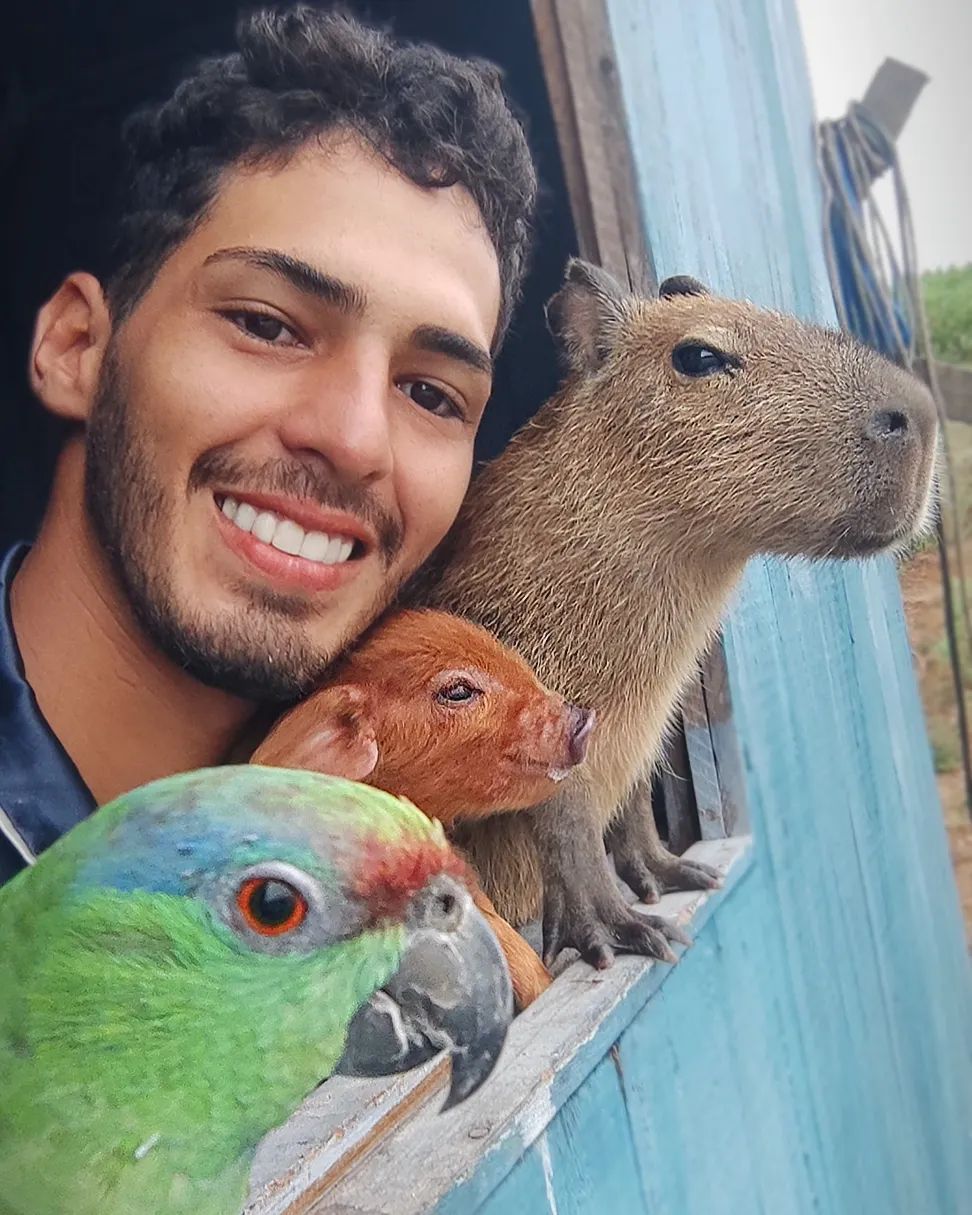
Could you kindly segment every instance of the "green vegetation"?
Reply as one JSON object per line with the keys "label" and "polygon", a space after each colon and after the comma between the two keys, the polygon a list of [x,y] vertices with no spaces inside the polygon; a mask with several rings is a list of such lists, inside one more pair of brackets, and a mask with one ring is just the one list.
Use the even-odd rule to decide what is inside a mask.
{"label": "green vegetation", "polygon": [[932,344],[936,357],[941,361],[972,366],[972,263],[965,266],[930,272],[922,276],[923,295],[932,337]]}
{"label": "green vegetation", "polygon": [[937,719],[930,719],[929,724],[929,733],[932,750],[935,773],[940,774],[951,773],[959,770],[961,763],[961,755],[957,729],[953,724]]}

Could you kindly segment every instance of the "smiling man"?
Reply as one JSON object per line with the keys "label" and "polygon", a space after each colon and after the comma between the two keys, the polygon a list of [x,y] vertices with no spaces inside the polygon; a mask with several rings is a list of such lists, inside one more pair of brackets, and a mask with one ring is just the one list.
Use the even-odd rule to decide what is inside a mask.
{"label": "smiling man", "polygon": [[492,69],[423,47],[405,46],[348,19],[299,8],[250,16],[238,29],[239,53],[202,63],[162,106],[134,117],[125,133],[131,160],[112,272],[102,281],[80,271],[68,277],[38,315],[28,369],[35,395],[70,426],[38,541],[7,553],[0,574],[0,882],[94,809],[94,805],[161,775],[219,762],[261,708],[299,697],[384,607],[450,527],[468,485],[476,429],[490,392],[492,362],[521,284],[536,185],[527,145]]}

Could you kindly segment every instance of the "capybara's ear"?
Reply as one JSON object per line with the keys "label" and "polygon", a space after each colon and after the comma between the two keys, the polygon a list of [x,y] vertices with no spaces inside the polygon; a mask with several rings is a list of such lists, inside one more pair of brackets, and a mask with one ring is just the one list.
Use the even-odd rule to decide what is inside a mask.
{"label": "capybara's ear", "polygon": [[283,716],[253,754],[249,762],[268,766],[305,769],[353,780],[363,780],[373,772],[378,762],[379,749],[374,729],[368,715],[366,694],[357,686],[348,684],[326,688],[310,696]]}
{"label": "capybara's ear", "polygon": [[679,275],[667,278],[659,285],[659,297],[663,299],[684,295],[709,295],[708,289],[698,280],[688,275]]}
{"label": "capybara's ear", "polygon": [[604,361],[614,344],[617,332],[624,315],[623,302],[628,294],[608,272],[574,257],[568,264],[564,285],[547,303],[545,312],[548,325],[560,348],[561,356],[571,374],[591,373]]}

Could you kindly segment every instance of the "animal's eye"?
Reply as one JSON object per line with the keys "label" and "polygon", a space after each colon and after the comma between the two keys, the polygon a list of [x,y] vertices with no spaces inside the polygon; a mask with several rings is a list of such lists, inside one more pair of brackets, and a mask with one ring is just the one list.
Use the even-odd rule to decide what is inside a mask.
{"label": "animal's eye", "polygon": [[255,932],[265,936],[276,936],[288,933],[299,927],[306,917],[308,910],[307,900],[295,887],[279,879],[270,877],[254,877],[242,882],[236,897],[237,905],[247,925]]}
{"label": "animal's eye", "polygon": [[477,699],[482,695],[481,690],[464,680],[455,680],[437,691],[436,700],[440,703],[448,705],[464,705]]}
{"label": "animal's eye", "polygon": [[695,342],[685,342],[673,348],[672,363],[677,372],[690,377],[699,378],[738,368],[739,364],[738,360],[717,350]]}

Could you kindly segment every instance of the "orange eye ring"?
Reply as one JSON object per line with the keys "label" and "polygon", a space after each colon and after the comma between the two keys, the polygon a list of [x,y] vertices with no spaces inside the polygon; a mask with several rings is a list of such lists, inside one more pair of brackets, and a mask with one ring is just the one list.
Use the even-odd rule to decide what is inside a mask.
{"label": "orange eye ring", "polygon": [[305,920],[308,910],[307,900],[294,886],[278,878],[267,876],[247,879],[238,890],[236,897],[237,906],[249,928],[262,936],[279,936],[294,931]]}

